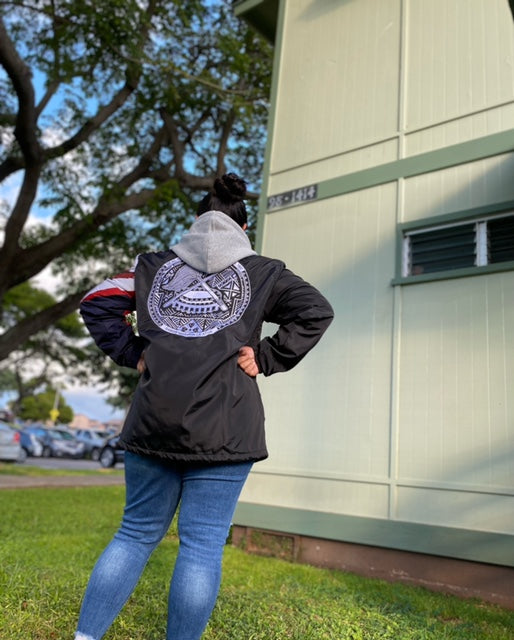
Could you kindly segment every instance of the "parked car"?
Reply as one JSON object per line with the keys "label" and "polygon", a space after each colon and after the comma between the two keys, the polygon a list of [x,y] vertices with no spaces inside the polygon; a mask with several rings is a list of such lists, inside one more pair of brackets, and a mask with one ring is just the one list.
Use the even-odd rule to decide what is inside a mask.
{"label": "parked car", "polygon": [[124,460],[124,450],[119,447],[119,435],[107,439],[100,453],[99,458],[101,466],[105,468],[114,467],[116,463],[123,462]]}
{"label": "parked car", "polygon": [[48,431],[54,439],[52,455],[56,457],[62,457],[83,458],[86,453],[86,445],[75,438],[73,434],[65,430],[56,430],[52,429]]}
{"label": "parked car", "polygon": [[35,457],[41,457],[43,454],[43,446],[41,442],[35,434],[27,431],[24,429],[18,429],[20,436],[20,442],[26,456]]}
{"label": "parked car", "polygon": [[85,444],[77,441],[68,431],[60,430],[48,429],[44,427],[31,425],[24,430],[36,435],[43,445],[43,457],[60,457],[83,458],[85,453]]}
{"label": "parked car", "polygon": [[42,425],[36,424],[32,424],[29,426],[25,427],[24,432],[30,435],[35,437],[40,442],[42,449],[42,457],[50,457],[52,453],[52,439],[49,433],[47,428]]}
{"label": "parked car", "polygon": [[74,432],[74,435],[77,440],[84,443],[86,448],[86,453],[93,461],[99,461],[100,453],[106,443],[106,436],[101,437],[100,432],[86,429],[80,429]]}
{"label": "parked car", "polygon": [[0,460],[12,462],[18,461],[23,461],[23,451],[20,440],[21,440],[19,432],[11,427],[5,421],[0,421]]}

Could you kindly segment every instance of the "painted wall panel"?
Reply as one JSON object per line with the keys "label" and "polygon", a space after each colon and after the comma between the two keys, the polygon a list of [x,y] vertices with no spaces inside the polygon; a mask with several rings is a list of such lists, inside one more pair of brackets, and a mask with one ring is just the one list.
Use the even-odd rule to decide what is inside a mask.
{"label": "painted wall panel", "polygon": [[[320,345],[292,372],[259,381],[266,409],[270,459],[255,466],[241,500],[258,505],[391,520],[408,532],[410,522],[493,534],[513,532],[514,470],[514,311],[514,271],[392,287],[398,248],[396,238],[397,224],[514,200],[514,153],[495,147],[487,159],[471,144],[448,147],[508,131],[514,129],[514,32],[507,0],[281,0],[285,9],[267,173],[267,196],[315,183],[331,182],[321,199],[260,216],[261,253],[286,260],[287,266],[320,288],[333,304],[337,317]],[[430,155],[430,164],[412,156],[440,150]],[[406,172],[387,172],[388,162]],[[428,538],[420,547],[430,550]]]}
{"label": "painted wall panel", "polygon": [[346,174],[397,160],[398,154],[398,138],[371,145],[332,157],[319,160],[304,166],[292,168],[270,176],[268,191],[271,194],[276,194],[303,186],[313,184]]}
{"label": "painted wall panel", "polygon": [[506,102],[514,100],[514,43],[512,31],[512,20],[507,1],[501,0],[409,0],[407,7],[407,34],[406,131],[427,126]]}
{"label": "painted wall panel", "polygon": [[276,116],[277,125],[272,145],[271,173],[314,161],[387,138],[397,131],[398,115],[400,0],[373,0],[318,2],[310,0],[288,0],[286,4],[286,16],[280,64],[280,82],[277,93]]}
{"label": "painted wall panel", "polygon": [[510,103],[488,109],[472,115],[459,117],[439,125],[435,125],[405,136],[404,147],[404,156],[406,157],[442,148],[469,140],[475,139],[514,128],[514,103]]}
{"label": "painted wall panel", "polygon": [[400,372],[399,395],[398,477],[400,482],[415,480],[437,483],[514,491],[514,395],[510,392],[514,383],[514,364],[510,356],[514,347],[514,273],[508,272],[484,276],[415,285],[402,289],[401,340],[398,367]]}
{"label": "painted wall panel", "polygon": [[514,199],[514,153],[499,156],[406,179],[404,182],[403,203],[400,213],[400,221],[406,222],[478,207]]}
{"label": "painted wall panel", "polygon": [[265,254],[282,257],[290,268],[320,288],[334,305],[336,317],[327,335],[302,364],[287,374],[259,381],[266,408],[268,443],[271,456],[269,464],[286,474],[306,472],[321,476],[343,474],[350,479],[387,480],[389,473],[390,387],[391,339],[393,312],[393,290],[390,284],[394,269],[396,185],[391,184],[268,215],[266,219],[264,238]]}
{"label": "painted wall panel", "polygon": [[283,475],[276,476],[264,473],[252,472],[243,490],[241,499],[246,502],[293,508],[309,509],[331,513],[346,513],[351,515],[384,518],[388,516],[388,487],[384,485],[333,480],[322,478],[306,478]]}
{"label": "painted wall panel", "polygon": [[472,492],[400,487],[398,491],[398,505],[397,515],[399,520],[428,524],[432,524],[482,531],[511,534],[514,530],[514,496],[503,495],[481,494]]}

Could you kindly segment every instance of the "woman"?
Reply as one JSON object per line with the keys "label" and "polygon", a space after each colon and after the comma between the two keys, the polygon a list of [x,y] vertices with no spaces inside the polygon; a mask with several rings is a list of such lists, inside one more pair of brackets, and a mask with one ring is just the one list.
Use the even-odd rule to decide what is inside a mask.
{"label": "woman", "polygon": [[[319,340],[333,318],[331,305],[316,289],[285,268],[284,263],[255,254],[246,235],[245,182],[233,173],[215,180],[213,188],[200,202],[197,219],[179,244],[166,251],[139,255],[134,268],[102,283],[86,295],[80,306],[86,325],[100,348],[120,365],[136,368],[142,374],[120,438],[125,453],[126,504],[121,526],[95,566],[85,594],[75,640],[100,640],[134,589],[149,556],[166,533],[180,502],[178,527],[180,544],[169,592],[167,640],[198,640],[206,627],[219,591],[222,555],[236,503],[252,464],[267,457],[263,409],[255,377],[261,372],[266,376],[293,368]],[[263,320],[280,326],[273,337],[259,338]],[[138,337],[125,316],[137,310]]]}

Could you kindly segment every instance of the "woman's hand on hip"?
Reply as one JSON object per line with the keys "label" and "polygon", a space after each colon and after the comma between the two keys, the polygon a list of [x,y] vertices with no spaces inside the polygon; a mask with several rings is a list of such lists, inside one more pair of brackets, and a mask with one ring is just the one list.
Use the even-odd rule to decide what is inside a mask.
{"label": "woman's hand on hip", "polygon": [[248,346],[245,346],[240,348],[237,362],[239,367],[248,375],[251,377],[256,377],[259,372],[259,369],[255,357],[255,353],[252,347]]}
{"label": "woman's hand on hip", "polygon": [[146,365],[144,357],[144,351],[141,355],[136,367],[139,374],[143,374],[146,369]]}

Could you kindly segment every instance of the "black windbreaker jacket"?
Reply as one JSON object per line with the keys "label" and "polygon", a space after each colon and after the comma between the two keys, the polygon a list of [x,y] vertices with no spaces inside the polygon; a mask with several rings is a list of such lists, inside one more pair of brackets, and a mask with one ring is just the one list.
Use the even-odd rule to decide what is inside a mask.
{"label": "black windbreaker jacket", "polygon": [[[242,371],[237,364],[239,348],[248,345],[254,348],[260,372],[267,376],[293,368],[319,340],[333,318],[332,307],[319,291],[287,269],[281,261],[258,256],[251,249],[245,234],[230,218],[219,212],[210,212],[201,216],[193,226],[186,241],[167,251],[139,255],[135,269],[106,281],[87,294],[81,304],[81,313],[97,344],[120,365],[135,367],[143,350],[146,368],[139,382],[121,434],[122,447],[133,452],[181,461],[216,462],[256,461],[267,457],[264,428],[264,412],[256,380]],[[272,337],[260,338],[262,322],[276,323],[279,329]],[[126,315],[136,309],[138,337],[126,321]]]}

